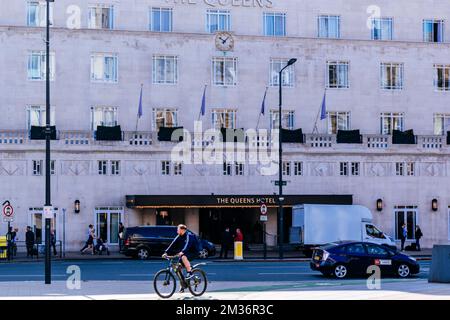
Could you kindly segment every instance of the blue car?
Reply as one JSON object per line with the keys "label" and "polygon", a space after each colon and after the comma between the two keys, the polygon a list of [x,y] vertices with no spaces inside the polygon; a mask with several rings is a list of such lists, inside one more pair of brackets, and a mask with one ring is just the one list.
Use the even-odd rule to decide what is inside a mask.
{"label": "blue car", "polygon": [[310,264],[312,270],[316,270],[327,276],[330,275],[340,279],[345,278],[350,275],[368,275],[367,270],[369,266],[374,265],[380,267],[382,277],[387,274],[397,276],[403,278],[409,277],[410,275],[419,273],[420,267],[416,260],[412,257],[382,245],[372,243],[352,241],[340,241],[325,245],[315,249]]}

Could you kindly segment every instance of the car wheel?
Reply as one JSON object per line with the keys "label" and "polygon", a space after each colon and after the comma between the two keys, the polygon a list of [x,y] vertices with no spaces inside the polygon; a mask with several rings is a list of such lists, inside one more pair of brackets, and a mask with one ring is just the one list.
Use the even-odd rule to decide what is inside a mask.
{"label": "car wheel", "polygon": [[137,258],[141,260],[147,260],[149,258],[150,254],[148,249],[146,248],[139,248],[137,252]]}
{"label": "car wheel", "polygon": [[207,259],[209,254],[207,249],[204,249],[199,252],[199,257],[202,259]]}
{"label": "car wheel", "polygon": [[399,277],[404,278],[408,277],[410,274],[410,269],[408,265],[406,264],[402,264],[398,266],[397,273]]}
{"label": "car wheel", "polygon": [[336,266],[335,265],[334,271],[333,273],[336,278],[342,279],[346,277],[348,273],[347,267],[341,264],[340,264]]}

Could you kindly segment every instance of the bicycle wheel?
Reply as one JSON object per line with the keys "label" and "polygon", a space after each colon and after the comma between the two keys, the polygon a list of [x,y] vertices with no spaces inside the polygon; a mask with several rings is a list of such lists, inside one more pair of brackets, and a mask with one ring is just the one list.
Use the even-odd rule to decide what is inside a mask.
{"label": "bicycle wheel", "polygon": [[176,282],[175,278],[171,272],[167,270],[161,270],[155,275],[153,283],[155,292],[162,298],[166,299],[171,297],[175,292],[176,288]]}
{"label": "bicycle wheel", "polygon": [[192,272],[192,276],[188,281],[187,279],[188,285],[189,290],[193,296],[199,296],[203,295],[207,288],[207,279],[206,275],[204,271],[200,269],[193,269]]}

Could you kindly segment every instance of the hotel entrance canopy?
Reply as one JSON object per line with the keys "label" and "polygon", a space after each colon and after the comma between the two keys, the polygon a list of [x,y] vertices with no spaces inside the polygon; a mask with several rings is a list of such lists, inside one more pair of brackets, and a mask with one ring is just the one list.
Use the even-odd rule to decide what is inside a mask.
{"label": "hotel entrance canopy", "polygon": [[[126,195],[126,206],[129,208],[143,209],[150,208],[259,208],[263,201],[269,207],[278,207],[278,195]],[[300,204],[330,204],[349,205],[353,204],[353,200],[352,195],[284,195],[283,206],[290,207]]]}

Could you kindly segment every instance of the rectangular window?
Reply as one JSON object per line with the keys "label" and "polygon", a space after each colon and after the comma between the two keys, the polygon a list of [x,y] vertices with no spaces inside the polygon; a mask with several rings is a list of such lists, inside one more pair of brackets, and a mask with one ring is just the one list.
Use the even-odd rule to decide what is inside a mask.
{"label": "rectangular window", "polygon": [[303,162],[295,161],[294,164],[294,174],[295,176],[299,176],[303,175]]}
{"label": "rectangular window", "polygon": [[178,57],[176,56],[157,55],[153,57],[153,84],[176,84],[178,81]]}
{"label": "rectangular window", "polygon": [[[294,129],[295,111],[291,110],[283,110],[282,113],[282,128],[285,129],[292,130]],[[271,130],[275,129],[279,129],[279,111],[277,110],[270,110],[270,128]]]}
{"label": "rectangular window", "polygon": [[237,86],[237,58],[214,57],[212,61],[213,79],[213,84],[217,86]]}
{"label": "rectangular window", "polygon": [[110,162],[111,171],[111,175],[120,175],[120,161],[116,160],[114,160]]}
{"label": "rectangular window", "polygon": [[332,111],[334,112],[327,112],[327,118],[328,134],[337,134],[338,129],[339,130],[350,130],[350,112],[336,112]]}
{"label": "rectangular window", "polygon": [[264,13],[264,35],[267,36],[286,36],[286,14],[284,13]]}
{"label": "rectangular window", "polygon": [[219,129],[223,128],[230,129],[235,129],[236,123],[236,110],[224,109],[216,109],[212,111],[212,124],[215,129]]}
{"label": "rectangular window", "polygon": [[380,133],[384,135],[391,135],[393,130],[398,130],[403,131],[404,125],[404,113],[382,113],[380,116]]}
{"label": "rectangular window", "polygon": [[[33,51],[29,53],[28,57],[27,74],[28,80],[46,80],[46,51]],[[55,74],[55,52],[50,52],[50,64],[49,68],[50,76],[50,80],[53,81]]]}
{"label": "rectangular window", "polygon": [[396,165],[396,176],[414,176],[415,174],[415,163],[413,162],[397,162]]}
{"label": "rectangular window", "polygon": [[434,117],[434,134],[437,135],[445,135],[447,131],[450,131],[450,114],[435,114]]}
{"label": "rectangular window", "polygon": [[333,61],[327,61],[327,88],[349,88],[349,82],[348,78],[349,68],[349,62]]}
{"label": "rectangular window", "polygon": [[391,18],[373,18],[372,21],[372,30],[371,36],[372,40],[392,40],[393,38],[393,19]]}
{"label": "rectangular window", "polygon": [[42,169],[43,165],[43,161],[41,160],[34,160],[32,161],[33,167],[33,175],[36,176],[41,176],[43,171]]}
{"label": "rectangular window", "polygon": [[282,175],[286,176],[290,176],[291,174],[291,162],[289,161],[283,161],[282,166]]}
{"label": "rectangular window", "polygon": [[174,162],[174,174],[175,176],[180,175],[184,174],[183,173],[183,163],[181,162]]}
{"label": "rectangular window", "polygon": [[424,41],[427,42],[443,42],[444,40],[444,21],[442,20],[424,20],[423,23],[423,33]]}
{"label": "rectangular window", "polygon": [[400,162],[398,162],[395,164],[396,170],[396,176],[403,176],[404,174],[404,163]]}
{"label": "rectangular window", "polygon": [[170,161],[161,161],[161,174],[165,176],[169,176],[170,174]]}
{"label": "rectangular window", "polygon": [[347,176],[349,175],[348,168],[348,163],[346,162],[340,162],[340,176]]}
{"label": "rectangular window", "polygon": [[[279,86],[279,74],[280,70],[286,66],[289,60],[286,59],[270,59],[270,78],[269,80],[270,86],[275,87]],[[294,87],[295,80],[294,73],[295,67],[291,65],[283,71],[282,76],[282,87]]]}
{"label": "rectangular window", "polygon": [[401,239],[402,233],[402,226],[406,223],[407,233],[407,240],[413,240],[415,237],[415,229],[417,221],[417,215],[418,213],[417,206],[395,206],[394,210],[395,220],[395,237],[397,240]]}
{"label": "rectangular window", "polygon": [[[46,10],[47,6],[46,1],[28,1],[27,6],[27,26],[32,27],[46,27],[47,14]],[[53,25],[53,3],[49,3],[50,7],[49,14],[50,21],[50,25]]]}
{"label": "rectangular window", "polygon": [[403,89],[404,66],[403,63],[381,63],[381,89],[392,90],[399,90]]}
{"label": "rectangular window", "polygon": [[414,176],[415,174],[415,163],[413,162],[407,162],[406,164],[405,162],[406,172],[406,176]]}
{"label": "rectangular window", "polygon": [[112,127],[118,125],[118,107],[113,107],[100,106],[96,107],[91,107],[91,130],[97,130],[97,126],[103,126]]}
{"label": "rectangular window", "polygon": [[435,89],[439,91],[450,91],[450,65],[439,65],[435,64],[434,67],[435,71],[434,84]]}
{"label": "rectangular window", "polygon": [[172,8],[155,8],[155,7],[150,9],[150,30],[154,32],[172,32],[173,24],[173,12]]}
{"label": "rectangular window", "polygon": [[223,165],[223,175],[226,176],[231,176],[232,174],[232,167],[231,163],[228,163],[224,162]]}
{"label": "rectangular window", "polygon": [[55,175],[56,173],[56,171],[55,160],[51,160],[50,163],[50,173],[51,175]]}
{"label": "rectangular window", "polygon": [[235,165],[235,175],[238,176],[243,176],[244,174],[244,165],[245,164],[241,163],[236,162]]}
{"label": "rectangular window", "polygon": [[99,161],[98,162],[98,174],[101,175],[107,175],[107,161],[105,160],[101,160]]}
{"label": "rectangular window", "polygon": [[170,128],[179,126],[178,125],[178,120],[177,122],[178,115],[178,111],[177,109],[165,108],[155,108],[157,109],[153,109],[153,118],[154,120],[153,125],[153,129],[155,130],[159,130],[159,128],[164,127],[170,127]]}
{"label": "rectangular window", "polygon": [[321,38],[336,38],[336,39],[340,38],[340,18],[339,16],[327,15],[322,15],[318,17],[318,37]]}
{"label": "rectangular window", "polygon": [[231,29],[231,18],[230,11],[226,10],[207,10],[206,21],[206,32],[210,33],[214,33],[218,31],[230,31]]}
{"label": "rectangular window", "polygon": [[350,163],[351,167],[351,175],[354,176],[359,176],[360,174],[360,163],[358,162],[352,162]]}
{"label": "rectangular window", "polygon": [[[26,110],[27,116],[27,130],[31,130],[31,126],[38,126],[42,127],[46,125],[46,107],[44,106],[28,106]],[[51,107],[50,119],[50,123],[53,127],[55,124],[55,111],[54,107]]]}
{"label": "rectangular window", "polygon": [[104,5],[98,4],[100,5],[95,5],[89,6],[89,16],[88,29],[114,29],[114,10],[112,5]]}
{"label": "rectangular window", "polygon": [[118,83],[118,58],[116,54],[109,54],[97,53],[91,55],[91,81],[95,82],[114,83]]}

